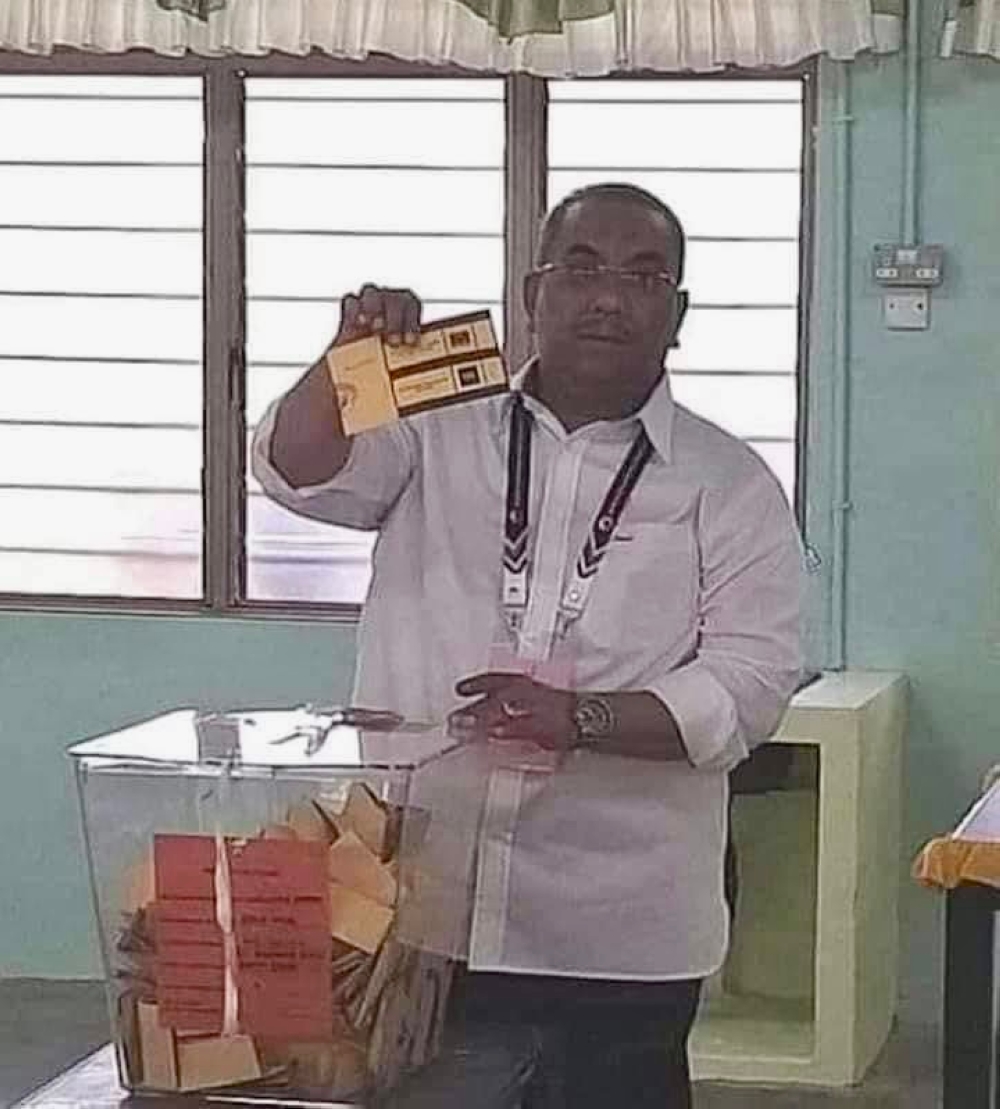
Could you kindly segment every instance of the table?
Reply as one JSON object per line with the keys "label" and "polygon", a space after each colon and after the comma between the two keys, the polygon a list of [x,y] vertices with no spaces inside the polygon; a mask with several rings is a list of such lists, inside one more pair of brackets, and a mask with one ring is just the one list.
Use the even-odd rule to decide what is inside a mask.
{"label": "table", "polygon": [[[1000,908],[1000,889],[995,885],[1000,872],[1000,783],[993,782],[976,801],[947,840],[934,841],[926,850],[933,857],[959,860],[957,872],[949,878],[946,898],[943,1036],[943,1109],[996,1109],[1000,1104],[1000,1056],[996,1049],[997,1026],[995,976],[996,918]],[[973,845],[974,854],[954,854],[952,846]]]}
{"label": "table", "polygon": [[[402,1087],[381,1109],[442,1109],[475,1105],[479,1109],[519,1109],[523,1090],[531,1076],[537,1056],[537,1042],[532,1031],[507,1028],[500,1032],[494,1029],[478,1031],[450,1045],[440,1057]],[[17,1103],[12,1109],[223,1109],[227,1106],[261,1109],[262,1105],[276,1105],[275,1100],[246,1099],[224,1091],[209,1095],[130,1095],[118,1084],[113,1047],[109,1043]],[[343,1109],[359,1109],[339,1102]]]}
{"label": "table", "polygon": [[994,1049],[995,1027],[994,939],[996,915],[1000,910],[1000,889],[976,883],[964,883],[947,892],[944,985],[943,1051],[943,1109],[997,1109],[1000,1105],[1000,1062]]}

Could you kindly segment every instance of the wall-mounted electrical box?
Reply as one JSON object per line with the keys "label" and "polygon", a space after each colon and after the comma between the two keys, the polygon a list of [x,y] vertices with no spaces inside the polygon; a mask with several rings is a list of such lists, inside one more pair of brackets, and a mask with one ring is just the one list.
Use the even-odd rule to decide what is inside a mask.
{"label": "wall-mounted electrical box", "polygon": [[919,287],[926,288],[940,285],[943,279],[944,247],[936,244],[905,246],[893,244],[875,244],[873,261],[873,277],[878,284],[889,287]]}
{"label": "wall-mounted electrical box", "polygon": [[921,330],[929,327],[931,288],[942,284],[944,268],[944,248],[941,244],[903,245],[884,243],[875,245],[872,260],[872,276],[875,282],[883,288],[883,316],[886,327],[893,330]]}

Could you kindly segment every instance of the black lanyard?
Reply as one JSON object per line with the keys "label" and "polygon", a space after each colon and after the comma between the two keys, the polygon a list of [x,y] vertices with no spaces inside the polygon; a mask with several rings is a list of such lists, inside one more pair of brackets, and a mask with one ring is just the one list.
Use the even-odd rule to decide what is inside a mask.
{"label": "black lanyard", "polygon": [[[511,411],[505,506],[503,560],[503,604],[508,627],[514,634],[520,630],[528,603],[530,587],[530,567],[528,555],[530,480],[533,418],[526,408],[519,392],[514,394]],[[571,580],[563,591],[558,612],[558,633],[564,635],[570,624],[581,616],[588,601],[593,581],[606,553],[627,503],[653,452],[653,446],[641,425],[626,457],[616,474],[595,517],[575,565]]]}

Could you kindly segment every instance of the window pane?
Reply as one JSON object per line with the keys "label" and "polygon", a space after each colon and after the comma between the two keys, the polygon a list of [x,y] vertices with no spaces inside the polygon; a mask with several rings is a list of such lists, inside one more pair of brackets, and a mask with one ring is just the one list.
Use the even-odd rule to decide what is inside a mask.
{"label": "window pane", "polygon": [[640,85],[632,80],[578,80],[549,83],[549,97],[553,102],[572,101],[615,100],[629,102],[646,99],[661,103],[674,100],[740,102],[759,100],[798,102],[802,96],[798,82],[786,80],[722,80],[644,79]]}
{"label": "window pane", "polygon": [[607,103],[580,101],[551,104],[549,134],[550,164],[553,169],[576,167],[654,167],[658,168],[737,167],[748,169],[796,170],[800,161],[801,106],[797,103],[749,104]]}
{"label": "window pane", "polygon": [[695,308],[689,312],[680,335],[680,347],[670,354],[669,367],[680,370],[752,372],[758,370],[795,372],[797,358],[797,313],[795,309],[742,310]]}
{"label": "window pane", "polygon": [[0,512],[5,523],[4,540],[12,523],[20,540],[47,550],[66,551],[123,551],[140,554],[162,552],[170,555],[197,554],[200,531],[201,503],[199,493],[163,493],[153,497],[125,492],[0,489]]}
{"label": "window pane", "polygon": [[387,171],[354,167],[343,169],[273,169],[250,166],[247,177],[247,219],[249,231],[283,229],[339,231],[357,232],[386,227],[387,216],[391,216],[392,228],[400,232],[446,232],[501,234],[503,217],[503,181],[494,169],[420,169]]}
{"label": "window pane", "polygon": [[455,102],[428,100],[383,101],[375,97],[364,101],[364,91],[359,89],[356,100],[290,101],[286,103],[260,100],[256,96],[264,81],[248,81],[247,116],[247,164],[301,164],[502,167],[503,105],[499,102]]}
{"label": "window pane", "polygon": [[199,427],[202,389],[201,365],[86,362],[64,360],[40,361],[5,359],[0,364],[0,394],[2,401],[2,418],[9,421],[100,422],[119,424],[137,423],[184,424],[192,428]]}
{"label": "window pane", "polygon": [[113,99],[117,101],[156,99],[190,100],[199,96],[199,86],[196,80],[175,77],[109,76],[49,76],[34,74],[20,75],[0,75],[0,98],[45,98],[80,101]]}
{"label": "window pane", "polygon": [[[735,236],[756,238],[779,237],[794,239],[799,233],[801,183],[798,171],[761,174],[734,172],[689,172],[666,170],[628,174],[628,181],[668,200],[671,207],[680,218],[690,238]],[[554,170],[549,177],[553,197],[563,196],[577,188],[615,178],[614,172],[606,170],[596,171]]]}
{"label": "window pane", "polygon": [[733,243],[695,242],[689,246],[684,284],[689,290],[693,303],[700,305],[749,303],[794,306],[798,298],[798,243],[750,242]]}
{"label": "window pane", "polygon": [[[423,300],[425,321],[488,306],[500,334],[504,275],[503,226],[503,82],[495,79],[338,79],[247,80],[247,337],[248,343],[247,422],[253,428],[270,402],[283,393],[326,348],[337,329],[340,297],[367,282],[413,288]],[[249,599],[361,603],[368,586],[373,535],[323,525],[295,516],[268,501],[248,474],[247,583]]]}
{"label": "window pane", "polygon": [[366,595],[371,574],[370,560],[375,537],[373,533],[322,525],[286,511],[253,490],[248,500],[248,592],[251,597],[311,602],[323,601],[361,605]]}
{"label": "window pane", "polygon": [[[8,224],[54,225],[61,226],[72,225],[84,215],[89,226],[166,228],[198,231],[201,218],[201,166],[126,167],[122,166],[46,166],[42,171],[34,164],[0,165],[0,194],[3,198],[3,221]],[[80,196],[87,197],[86,211],[81,211]]]}
{"label": "window pane", "polygon": [[0,456],[3,460],[4,480],[7,484],[44,487],[84,487],[141,490],[182,489],[196,494],[200,489],[201,431],[197,426],[192,430],[148,428],[40,426],[4,424],[0,426]]}
{"label": "window pane", "polygon": [[462,100],[469,101],[491,101],[503,104],[504,84],[501,80],[449,78],[445,80],[429,80],[425,78],[394,78],[364,78],[363,83],[357,78],[332,78],[250,79],[247,83],[248,92],[257,104],[275,99],[314,102],[326,100],[367,103],[374,100],[429,101],[433,102]]}
{"label": "window pane", "polygon": [[[192,145],[189,136],[201,133],[202,115],[197,80],[178,77],[191,87],[192,95],[189,100],[125,100],[113,94],[86,100],[68,98],[40,99],[25,96],[4,98],[0,125],[0,143],[4,151],[4,160],[50,162],[54,161],[132,163],[139,162],[197,164],[201,161],[200,143]],[[133,81],[123,77],[118,81]]]}
{"label": "window pane", "polygon": [[763,443],[751,440],[749,444],[763,459],[778,479],[790,504],[794,504],[795,486],[796,456],[794,441],[770,442]]}
{"label": "window pane", "polygon": [[5,526],[0,551],[0,592],[102,594],[129,596],[193,597],[200,593],[201,494],[161,494],[47,490],[21,490],[0,488],[0,510]]}
{"label": "window pane", "polygon": [[0,289],[16,288],[31,291],[124,293],[200,297],[202,246],[200,234],[173,231],[155,234],[111,231],[30,230],[0,230]]}
{"label": "window pane", "polygon": [[[0,298],[0,309],[5,314],[0,338],[0,355],[46,355],[71,360],[85,358],[140,360],[151,358],[174,361],[200,361],[202,356],[201,322],[202,310],[200,300],[152,300],[109,296],[86,298],[69,295],[46,297],[2,294]],[[140,281],[143,275],[133,275],[129,280]]]}
{"label": "window pane", "polygon": [[345,293],[357,290],[367,281],[387,286],[413,289],[424,300],[470,299],[478,304],[503,298],[503,244],[501,238],[436,238],[397,235],[371,236],[256,236],[250,233],[248,247],[248,286],[253,296],[301,296],[338,298]]}
{"label": "window pane", "polygon": [[[256,364],[249,369],[247,376],[246,414],[247,426],[251,429],[256,427],[271,401],[287,392],[304,373],[302,365],[275,367]],[[256,482],[248,472],[248,480],[251,488],[256,488]]]}
{"label": "window pane", "polygon": [[202,248],[202,126],[201,81],[194,78],[8,76],[0,78],[0,139],[8,165],[0,167],[5,229],[0,235],[0,444],[0,592],[197,598],[201,594]]}
{"label": "window pane", "polygon": [[200,588],[200,559],[196,543],[192,543],[189,553],[182,555],[168,555],[161,549],[135,554],[120,550],[107,554],[84,552],[42,552],[35,548],[28,552],[0,548],[0,593],[57,594],[76,596],[90,596],[187,598]]}
{"label": "window pane", "polygon": [[741,438],[750,440],[788,437],[789,429],[795,429],[796,383],[794,375],[764,377],[751,374],[727,375],[718,374],[690,375],[675,372],[671,381],[672,393],[677,401]]}
{"label": "window pane", "polygon": [[706,79],[637,81],[582,80],[550,83],[549,158],[549,197],[552,204],[579,187],[607,180],[632,182],[661,198],[677,213],[689,238],[685,282],[693,305],[680,334],[680,347],[669,355],[673,393],[679,402],[751,443],[774,470],[790,498],[794,494],[797,392],[802,103],[802,82]]}

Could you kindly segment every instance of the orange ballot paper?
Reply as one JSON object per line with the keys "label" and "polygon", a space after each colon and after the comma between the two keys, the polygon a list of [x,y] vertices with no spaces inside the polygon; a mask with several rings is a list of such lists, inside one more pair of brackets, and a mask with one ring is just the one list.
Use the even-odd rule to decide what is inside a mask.
{"label": "orange ballot paper", "polygon": [[[228,838],[225,842],[231,877],[232,916],[238,954],[237,980],[241,1031],[252,1035],[292,1039],[325,1039],[330,1038],[332,1002],[332,949],[327,902],[327,851],[323,843],[264,839],[241,841]],[[217,921],[218,890],[214,881],[216,844],[212,837],[197,835],[157,835],[154,842],[157,896],[152,908],[156,940],[156,975],[160,1025],[188,1032],[218,1032],[222,1029],[225,965],[222,933]]]}
{"label": "orange ballot paper", "polygon": [[326,356],[327,367],[338,400],[345,434],[352,435],[419,412],[507,390],[508,379],[488,310],[432,322],[424,326],[415,345],[389,345],[380,334],[329,349]]}

